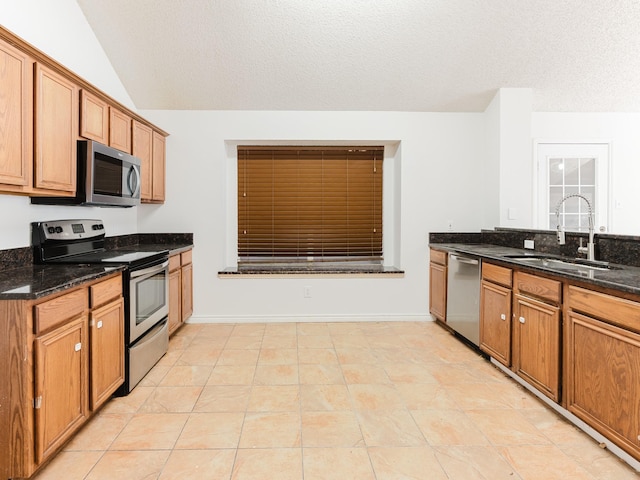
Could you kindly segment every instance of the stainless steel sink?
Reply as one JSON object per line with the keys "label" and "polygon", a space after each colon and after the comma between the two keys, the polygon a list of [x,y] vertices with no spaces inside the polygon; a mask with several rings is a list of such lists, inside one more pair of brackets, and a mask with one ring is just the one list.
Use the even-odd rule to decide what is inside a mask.
{"label": "stainless steel sink", "polygon": [[582,259],[561,259],[553,257],[543,256],[526,256],[510,256],[509,258],[530,264],[548,268],[569,271],[601,270],[605,271],[611,268],[607,262],[590,261]]}

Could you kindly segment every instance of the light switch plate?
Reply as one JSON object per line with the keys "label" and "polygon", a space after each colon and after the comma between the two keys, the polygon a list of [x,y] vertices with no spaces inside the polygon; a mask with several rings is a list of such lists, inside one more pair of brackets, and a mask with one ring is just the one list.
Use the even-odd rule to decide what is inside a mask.
{"label": "light switch plate", "polygon": [[534,240],[524,240],[524,248],[527,249],[534,249]]}

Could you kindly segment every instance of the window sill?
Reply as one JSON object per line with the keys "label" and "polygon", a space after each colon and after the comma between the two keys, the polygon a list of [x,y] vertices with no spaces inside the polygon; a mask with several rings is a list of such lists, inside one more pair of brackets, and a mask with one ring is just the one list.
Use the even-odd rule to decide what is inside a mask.
{"label": "window sill", "polygon": [[263,265],[257,265],[237,267],[230,267],[218,272],[219,276],[279,275],[339,275],[356,276],[360,275],[403,276],[405,272],[397,267],[376,265],[323,265],[319,264],[309,265],[291,265],[283,264]]}

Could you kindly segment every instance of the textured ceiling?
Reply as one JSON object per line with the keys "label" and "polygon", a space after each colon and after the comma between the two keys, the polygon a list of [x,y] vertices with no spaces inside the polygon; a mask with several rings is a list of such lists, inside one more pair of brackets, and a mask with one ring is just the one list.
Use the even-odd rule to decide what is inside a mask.
{"label": "textured ceiling", "polygon": [[640,0],[108,0],[77,0],[135,105],[141,109],[422,111],[483,112],[500,86],[533,88],[534,111],[640,111]]}

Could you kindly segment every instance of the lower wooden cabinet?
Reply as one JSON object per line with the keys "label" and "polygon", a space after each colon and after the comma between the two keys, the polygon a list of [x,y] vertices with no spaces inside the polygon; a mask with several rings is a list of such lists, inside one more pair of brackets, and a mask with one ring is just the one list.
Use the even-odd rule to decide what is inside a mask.
{"label": "lower wooden cabinet", "polygon": [[571,311],[568,315],[567,370],[567,409],[636,458],[640,457],[640,335],[595,319]]}
{"label": "lower wooden cabinet", "polygon": [[37,337],[34,342],[35,374],[35,390],[34,399],[35,419],[36,463],[40,463],[57,450],[79,427],[87,419],[88,351],[87,315],[83,315],[44,335]]}
{"label": "lower wooden cabinet", "polygon": [[90,409],[95,410],[108,400],[111,396],[124,381],[125,374],[124,351],[124,301],[120,296],[118,299],[91,312],[90,328],[91,348],[91,382]]}
{"label": "lower wooden cabinet", "polygon": [[78,286],[62,293],[35,300],[0,300],[0,369],[6,373],[5,381],[0,382],[0,478],[28,478],[57,452],[124,380],[124,313],[121,274],[117,273],[109,277]]}
{"label": "lower wooden cabinet", "polygon": [[447,253],[439,250],[431,249],[430,252],[429,278],[429,312],[438,320],[445,322],[446,318],[447,279]]}
{"label": "lower wooden cabinet", "polygon": [[558,306],[552,305],[520,295],[515,295],[514,305],[513,370],[536,388],[556,402],[560,401],[561,347],[561,331],[560,310]]}
{"label": "lower wooden cabinet", "polygon": [[171,334],[177,330],[192,314],[193,310],[193,276],[192,249],[176,254],[170,257],[169,262],[169,332]]}
{"label": "lower wooden cabinet", "polygon": [[511,312],[512,293],[511,289],[483,280],[481,284],[480,305],[480,349],[507,367],[511,366],[511,333],[512,329]]}

